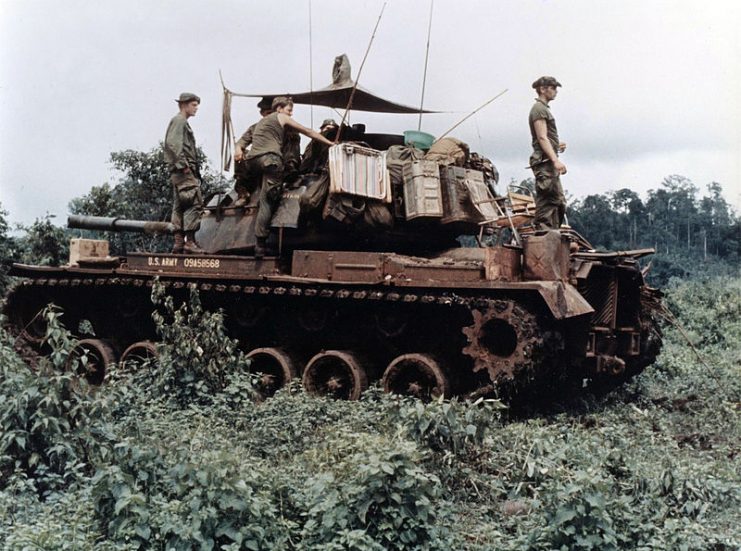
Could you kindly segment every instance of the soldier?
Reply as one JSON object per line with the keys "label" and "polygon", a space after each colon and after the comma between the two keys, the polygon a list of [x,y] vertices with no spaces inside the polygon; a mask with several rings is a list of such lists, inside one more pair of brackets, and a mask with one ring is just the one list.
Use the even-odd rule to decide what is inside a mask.
{"label": "soldier", "polygon": [[[252,143],[252,134],[257,123],[254,123],[247,129],[235,144],[235,152],[234,156],[235,164],[235,189],[239,198],[235,201],[234,206],[244,206],[247,202],[250,194],[256,186],[253,176],[247,168],[247,164],[244,161],[244,155],[246,150]],[[264,96],[257,104],[262,119],[272,113],[271,104],[271,100]]]}
{"label": "soldier", "polygon": [[[300,173],[320,173],[326,166],[328,158],[328,150],[325,145],[313,140],[306,146],[301,160]],[[323,121],[320,127],[319,132],[328,139],[332,139],[336,137],[338,126],[335,120],[330,118]]]}
{"label": "soldier", "polygon": [[197,159],[195,138],[187,119],[196,115],[201,99],[193,93],[181,93],[178,99],[179,113],[172,118],[167,129],[164,146],[164,154],[173,188],[173,207],[171,221],[175,228],[173,254],[203,254],[204,252],[195,240],[195,232],[199,229],[202,212],[202,199],[200,185],[200,173]]}
{"label": "soldier", "polygon": [[259,121],[255,127],[252,137],[252,147],[246,157],[250,171],[260,175],[262,180],[255,229],[256,240],[255,257],[260,259],[265,255],[267,239],[269,235],[272,216],[279,202],[283,180],[284,166],[283,147],[287,127],[327,145],[334,144],[320,134],[299,124],[292,119],[293,101],[286,97],[276,97],[272,103],[273,113]]}
{"label": "soldier", "polygon": [[558,153],[566,150],[566,144],[559,141],[555,120],[549,108],[549,102],[556,98],[560,84],[553,76],[543,76],[535,81],[532,85],[538,95],[536,101],[529,114],[529,125],[531,133],[533,152],[530,158],[530,166],[534,173],[536,184],[536,206],[534,224],[538,229],[559,228],[564,220],[566,202],[559,175],[566,174],[568,168],[558,159]]}

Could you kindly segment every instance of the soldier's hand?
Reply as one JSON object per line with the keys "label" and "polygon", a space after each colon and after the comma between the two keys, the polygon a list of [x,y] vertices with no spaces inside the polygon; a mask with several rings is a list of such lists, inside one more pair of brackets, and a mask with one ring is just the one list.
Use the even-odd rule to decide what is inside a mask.
{"label": "soldier's hand", "polygon": [[567,169],[566,165],[561,162],[560,160],[556,160],[554,163],[554,167],[556,171],[557,171],[562,175],[567,173]]}
{"label": "soldier's hand", "polygon": [[238,162],[242,160],[244,155],[244,154],[241,148],[237,148],[235,149],[234,160]]}
{"label": "soldier's hand", "polygon": [[564,142],[560,142],[558,147],[558,151],[561,153],[562,153],[566,150],[567,144]]}

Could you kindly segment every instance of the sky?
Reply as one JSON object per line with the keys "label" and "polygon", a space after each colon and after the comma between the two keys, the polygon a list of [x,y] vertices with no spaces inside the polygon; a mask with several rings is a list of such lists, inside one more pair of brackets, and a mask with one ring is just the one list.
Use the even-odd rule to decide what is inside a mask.
{"label": "sky", "polygon": [[[718,0],[492,0],[486,1],[434,0],[424,107],[445,112],[423,116],[422,130],[438,136],[502,90],[506,93],[463,123],[451,134],[494,161],[504,183],[532,176],[526,168],[531,150],[527,116],[535,96],[530,84],[541,75],[554,75],[563,85],[551,108],[567,150],[562,157],[569,171],[561,180],[571,199],[628,187],[643,196],[671,173],[689,177],[703,192],[708,183],[720,182],[727,200],[738,209],[741,205],[741,49],[741,2]],[[48,213],[63,223],[69,201],[104,183],[116,183],[120,177],[109,164],[110,153],[129,149],[147,151],[157,146],[177,109],[174,100],[182,91],[195,91],[202,99],[200,110],[191,122],[197,141],[217,168],[221,137],[222,89],[219,72],[229,90],[246,93],[300,92],[329,85],[335,56],[347,53],[356,79],[384,0],[287,0],[278,2],[243,0],[0,0],[0,203],[11,223],[29,224]],[[359,79],[360,85],[391,101],[420,106],[430,10],[430,0],[388,0]],[[417,128],[418,116],[350,113],[351,123],[366,123],[367,131],[397,133]],[[234,98],[232,115],[237,136],[258,117],[254,99]],[[340,115],[325,108],[296,107],[293,118],[307,126]]]}

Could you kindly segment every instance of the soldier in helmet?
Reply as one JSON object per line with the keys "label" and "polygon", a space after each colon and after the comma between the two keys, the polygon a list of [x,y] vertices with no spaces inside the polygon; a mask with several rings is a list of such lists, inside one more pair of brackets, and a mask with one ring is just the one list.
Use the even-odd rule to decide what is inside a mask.
{"label": "soldier in helmet", "polygon": [[559,141],[555,120],[550,110],[549,103],[556,98],[560,84],[553,76],[543,76],[531,84],[538,96],[529,114],[529,124],[532,140],[533,153],[530,158],[530,166],[534,173],[536,185],[536,195],[535,200],[536,208],[534,224],[539,229],[558,228],[564,222],[566,202],[559,175],[566,174],[567,168],[559,159],[558,154],[566,150],[566,144]]}
{"label": "soldier in helmet", "polygon": [[201,99],[193,93],[181,93],[178,99],[179,113],[172,118],[167,129],[164,145],[164,154],[173,188],[173,207],[171,221],[175,228],[173,254],[200,254],[204,253],[196,241],[195,232],[199,229],[202,212],[202,203],[200,173],[197,158],[195,138],[187,119],[196,115]]}
{"label": "soldier in helmet", "polygon": [[[328,157],[328,149],[326,145],[312,139],[306,147],[302,156],[300,170],[301,173],[319,173],[326,168]],[[339,127],[337,123],[333,118],[323,120],[319,132],[328,139],[335,139]]]}
{"label": "soldier in helmet", "polygon": [[262,180],[255,226],[256,243],[255,248],[255,257],[260,258],[265,255],[267,239],[269,235],[272,216],[279,203],[284,173],[284,142],[287,129],[291,129],[328,145],[334,144],[320,134],[301,125],[292,119],[293,101],[287,97],[276,97],[272,103],[273,113],[265,117],[255,125],[252,137],[252,147],[246,157],[250,171],[260,175]]}
{"label": "soldier in helmet", "polygon": [[[254,181],[254,175],[250,174],[244,159],[246,149],[252,144],[252,134],[257,123],[254,123],[247,129],[235,144],[235,152],[234,156],[235,164],[235,189],[239,198],[235,201],[234,206],[242,206],[246,204],[250,194],[257,185]],[[262,118],[272,113],[271,102],[270,98],[264,97],[256,104]]]}

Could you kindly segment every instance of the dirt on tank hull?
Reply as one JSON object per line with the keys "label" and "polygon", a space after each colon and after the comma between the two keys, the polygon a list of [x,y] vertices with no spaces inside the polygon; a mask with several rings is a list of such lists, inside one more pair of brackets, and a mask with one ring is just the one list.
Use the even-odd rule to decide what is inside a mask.
{"label": "dirt on tank hull", "polygon": [[228,331],[253,358],[253,369],[264,374],[266,394],[273,392],[297,376],[308,391],[353,400],[378,379],[386,391],[428,398],[437,396],[526,395],[537,389],[558,398],[586,379],[612,387],[653,362],[662,344],[652,313],[661,293],[646,286],[637,259],[650,251],[594,253],[574,245],[580,238],[567,229],[521,235],[521,246],[507,245],[450,249],[422,257],[394,252],[285,248],[280,256],[257,259],[252,256],[213,254],[201,256],[137,253],[119,259],[87,257],[57,268],[14,264],[12,274],[26,279],[8,295],[5,310],[12,327],[31,344],[41,345],[44,328],[36,314],[50,301],[65,309],[65,324],[74,328],[81,319],[91,321],[97,339],[85,339],[84,346],[96,371],[92,379],[102,381],[106,364],[112,360],[135,361],[156,355],[156,336],[151,314],[150,290],[156,278],[172,293],[183,296],[191,285],[198,289],[205,309],[223,309]]}

